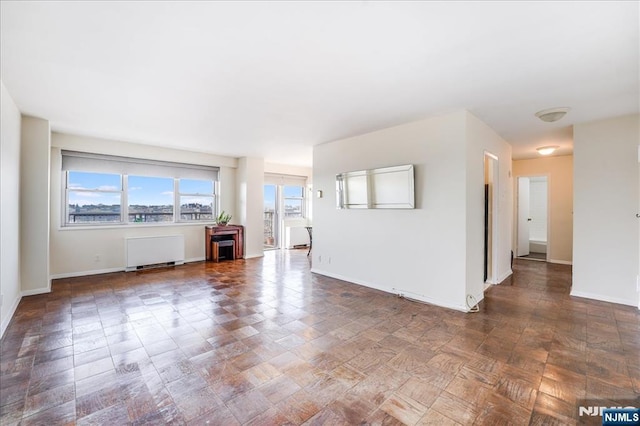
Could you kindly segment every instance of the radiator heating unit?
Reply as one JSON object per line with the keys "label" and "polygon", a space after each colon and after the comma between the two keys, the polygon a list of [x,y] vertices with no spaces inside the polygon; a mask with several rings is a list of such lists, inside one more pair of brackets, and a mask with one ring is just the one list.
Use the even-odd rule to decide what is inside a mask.
{"label": "radiator heating unit", "polygon": [[295,226],[291,227],[287,226],[285,229],[285,247],[289,249],[304,246],[308,246],[310,242],[308,232],[304,226]]}
{"label": "radiator heating unit", "polygon": [[126,271],[131,271],[154,267],[158,267],[184,264],[184,235],[171,235],[169,236],[135,237],[125,238],[125,243]]}

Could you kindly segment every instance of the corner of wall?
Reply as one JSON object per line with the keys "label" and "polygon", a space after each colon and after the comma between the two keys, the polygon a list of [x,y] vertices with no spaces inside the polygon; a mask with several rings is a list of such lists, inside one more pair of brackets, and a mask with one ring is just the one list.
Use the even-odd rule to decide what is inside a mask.
{"label": "corner of wall", "polygon": [[20,221],[20,279],[22,291],[31,292],[41,292],[50,290],[50,279],[49,275],[50,260],[49,256],[50,250],[49,244],[50,232],[50,200],[51,134],[49,121],[39,118],[24,116],[22,119],[20,145]]}
{"label": "corner of wall", "polygon": [[245,227],[245,257],[249,258],[254,257],[259,257],[263,255],[263,211],[264,203],[263,199],[264,169],[264,158],[244,157],[238,160],[238,166],[236,180],[238,190],[237,211],[239,214],[240,223]]}
{"label": "corner of wall", "polygon": [[2,339],[6,330],[8,327],[13,317],[22,298],[22,295],[18,295],[18,296],[13,302],[7,311],[4,315],[0,323],[0,339]]}
{"label": "corner of wall", "polygon": [[2,238],[0,238],[0,295],[2,295],[0,305],[0,338],[2,337],[12,318],[21,299],[20,254],[20,224],[21,220],[20,207],[20,173],[21,169],[20,160],[22,117],[19,110],[1,79],[0,82],[0,112],[1,116],[0,137],[0,163],[0,229],[2,229]]}

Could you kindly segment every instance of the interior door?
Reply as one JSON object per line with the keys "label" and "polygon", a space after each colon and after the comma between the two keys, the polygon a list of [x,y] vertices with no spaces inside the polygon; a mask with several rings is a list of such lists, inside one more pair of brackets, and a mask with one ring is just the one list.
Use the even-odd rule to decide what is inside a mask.
{"label": "interior door", "polygon": [[529,234],[530,212],[530,182],[528,177],[518,177],[518,231],[517,252],[517,256],[525,256],[529,255]]}

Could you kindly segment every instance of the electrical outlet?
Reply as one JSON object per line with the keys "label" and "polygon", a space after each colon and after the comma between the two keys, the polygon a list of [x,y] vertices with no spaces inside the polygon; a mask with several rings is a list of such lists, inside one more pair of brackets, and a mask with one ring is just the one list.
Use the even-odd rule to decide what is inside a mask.
{"label": "electrical outlet", "polygon": [[321,263],[322,263],[322,257],[320,254],[318,257],[318,262]]}
{"label": "electrical outlet", "polygon": [[94,260],[95,262],[99,262],[100,260],[100,255],[98,254],[96,254]]}

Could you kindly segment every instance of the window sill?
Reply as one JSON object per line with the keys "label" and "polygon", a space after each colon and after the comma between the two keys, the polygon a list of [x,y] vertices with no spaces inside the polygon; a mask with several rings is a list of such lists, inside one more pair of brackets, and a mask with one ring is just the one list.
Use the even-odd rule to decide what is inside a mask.
{"label": "window sill", "polygon": [[140,228],[156,228],[173,227],[196,226],[211,226],[215,224],[215,221],[203,221],[201,222],[182,222],[160,223],[137,223],[115,224],[111,224],[88,226],[83,225],[61,226],[58,227],[58,231],[85,231],[89,230],[93,231],[102,230],[125,229]]}

